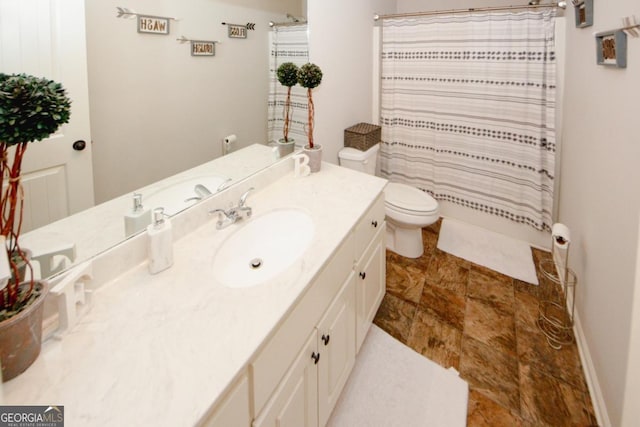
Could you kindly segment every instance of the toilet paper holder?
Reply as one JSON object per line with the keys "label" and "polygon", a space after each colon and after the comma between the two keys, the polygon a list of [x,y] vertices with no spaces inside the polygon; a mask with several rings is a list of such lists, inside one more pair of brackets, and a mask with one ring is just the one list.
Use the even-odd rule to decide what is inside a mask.
{"label": "toilet paper holder", "polygon": [[539,268],[542,274],[543,278],[539,286],[539,301],[537,325],[546,337],[548,343],[553,349],[560,350],[563,346],[571,344],[574,340],[573,327],[574,323],[575,291],[577,284],[577,277],[574,271],[568,267],[570,240],[569,228],[561,224],[555,224],[552,233],[552,244],[551,257],[539,261]]}
{"label": "toilet paper holder", "polygon": [[223,138],[222,145],[222,155],[226,155],[233,151],[237,142],[237,136],[234,134],[230,134]]}

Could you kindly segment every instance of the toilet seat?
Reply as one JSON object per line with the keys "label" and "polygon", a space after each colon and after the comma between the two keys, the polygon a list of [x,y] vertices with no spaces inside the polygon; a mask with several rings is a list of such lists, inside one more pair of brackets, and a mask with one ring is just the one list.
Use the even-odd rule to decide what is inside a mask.
{"label": "toilet seat", "polygon": [[388,209],[407,215],[418,215],[416,216],[432,215],[438,211],[438,202],[428,194],[414,187],[405,184],[397,183],[388,183],[384,190],[385,198],[385,204]]}

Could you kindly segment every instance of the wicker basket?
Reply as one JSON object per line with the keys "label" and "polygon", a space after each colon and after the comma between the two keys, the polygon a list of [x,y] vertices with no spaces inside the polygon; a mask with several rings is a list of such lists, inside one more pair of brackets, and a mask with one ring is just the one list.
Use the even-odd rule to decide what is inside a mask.
{"label": "wicker basket", "polygon": [[344,130],[344,146],[355,148],[364,152],[381,141],[381,127],[376,125],[365,123],[360,123]]}

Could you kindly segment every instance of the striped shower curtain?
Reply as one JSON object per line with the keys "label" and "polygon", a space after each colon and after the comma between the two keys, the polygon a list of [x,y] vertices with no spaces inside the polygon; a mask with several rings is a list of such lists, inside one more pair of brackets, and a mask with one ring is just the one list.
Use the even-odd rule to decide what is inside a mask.
{"label": "striped shower curtain", "polygon": [[[270,50],[268,111],[268,142],[273,143],[283,138],[284,116],[284,104],[287,92],[287,88],[281,85],[277,79],[276,72],[281,63],[290,62],[300,66],[309,61],[308,48],[307,25],[302,23],[301,25],[273,27],[269,34]],[[289,137],[296,141],[296,145],[301,147],[307,143],[307,137],[305,131],[305,126],[307,122],[307,103],[306,90],[298,85],[292,88],[291,104],[292,108],[292,120],[289,131]]]}
{"label": "striped shower curtain", "polygon": [[555,145],[556,59],[554,49],[554,10],[512,13],[474,13],[385,20],[383,25],[381,119],[382,128],[381,173],[392,181],[407,183],[426,191],[436,198],[529,225],[539,230],[550,230],[553,200]]}

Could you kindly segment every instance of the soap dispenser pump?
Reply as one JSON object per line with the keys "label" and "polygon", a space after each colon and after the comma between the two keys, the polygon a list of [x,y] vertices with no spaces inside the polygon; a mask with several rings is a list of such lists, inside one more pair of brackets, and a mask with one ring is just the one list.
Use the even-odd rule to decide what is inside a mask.
{"label": "soap dispenser pump", "polygon": [[148,250],[149,262],[148,266],[150,274],[155,274],[167,269],[173,265],[173,240],[171,223],[164,213],[164,208],[157,208],[153,210],[153,223],[147,227],[148,237]]}
{"label": "soap dispenser pump", "polygon": [[138,193],[133,193],[133,205],[132,210],[126,213],[124,218],[125,228],[125,236],[128,237],[139,232],[144,230],[151,222],[151,211],[143,206],[142,201],[142,194]]}

